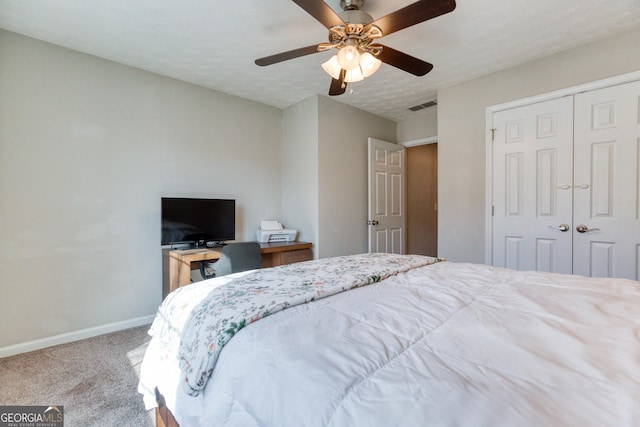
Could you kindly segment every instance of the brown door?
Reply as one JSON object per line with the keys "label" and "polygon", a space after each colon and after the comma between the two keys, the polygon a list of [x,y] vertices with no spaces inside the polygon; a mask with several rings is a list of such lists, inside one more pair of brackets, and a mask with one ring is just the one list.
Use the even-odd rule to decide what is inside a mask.
{"label": "brown door", "polygon": [[437,205],[438,201],[437,188],[437,143],[408,147],[406,156],[407,202],[407,253],[433,256],[437,256]]}

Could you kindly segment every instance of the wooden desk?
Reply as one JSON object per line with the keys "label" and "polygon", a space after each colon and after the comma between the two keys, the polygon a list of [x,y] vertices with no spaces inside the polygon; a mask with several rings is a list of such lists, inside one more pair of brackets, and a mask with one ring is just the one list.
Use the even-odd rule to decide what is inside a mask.
{"label": "wooden desk", "polygon": [[[181,286],[189,285],[191,270],[199,268],[201,262],[217,260],[220,256],[223,247],[207,248],[181,250],[162,250],[163,274],[163,299],[172,291]],[[262,264],[263,268],[310,260],[314,257],[311,250],[312,244],[303,242],[280,242],[278,243],[261,243]]]}

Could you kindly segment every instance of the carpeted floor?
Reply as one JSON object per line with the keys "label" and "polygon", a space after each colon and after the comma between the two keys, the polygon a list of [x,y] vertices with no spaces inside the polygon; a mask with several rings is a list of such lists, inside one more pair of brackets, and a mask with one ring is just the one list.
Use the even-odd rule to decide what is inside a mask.
{"label": "carpeted floor", "polygon": [[139,368],[150,338],[147,334],[148,326],[143,326],[67,344],[52,347],[41,350],[0,359],[0,405],[64,405],[65,426],[121,426],[142,427],[155,425],[155,411],[145,411],[141,396],[137,391]]}

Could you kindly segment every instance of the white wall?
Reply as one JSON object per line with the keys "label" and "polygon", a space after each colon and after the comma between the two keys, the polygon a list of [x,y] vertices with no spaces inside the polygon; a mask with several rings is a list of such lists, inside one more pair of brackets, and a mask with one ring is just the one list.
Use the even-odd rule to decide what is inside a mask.
{"label": "white wall", "polygon": [[439,238],[438,255],[454,261],[484,262],[485,188],[485,152],[486,136],[485,121],[486,107],[493,105],[634,71],[640,70],[640,28],[603,41],[583,46],[439,91],[438,98],[439,179]]}
{"label": "white wall", "polygon": [[39,339],[154,314],[161,299],[160,199],[162,195],[181,196],[228,197],[237,199],[237,239],[252,239],[260,219],[281,217],[282,110],[173,80],[0,30],[0,348]]}

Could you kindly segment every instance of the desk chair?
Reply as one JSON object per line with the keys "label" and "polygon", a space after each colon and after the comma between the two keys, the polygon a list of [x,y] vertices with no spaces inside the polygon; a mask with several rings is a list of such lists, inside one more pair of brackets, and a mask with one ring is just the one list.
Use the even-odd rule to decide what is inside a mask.
{"label": "desk chair", "polygon": [[[239,243],[230,243],[223,247],[220,257],[214,264],[204,265],[207,263],[202,263],[200,267],[201,275],[206,279],[222,276],[233,273],[260,268],[262,260],[262,256],[260,250],[260,245],[255,242],[241,242]],[[215,273],[209,274],[205,271],[207,267],[215,269]]]}

